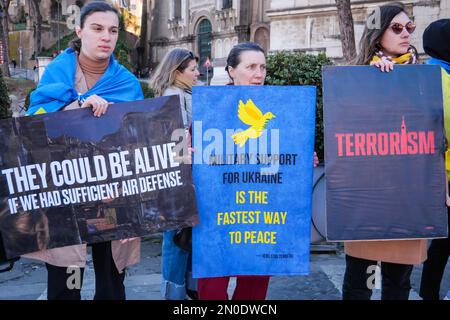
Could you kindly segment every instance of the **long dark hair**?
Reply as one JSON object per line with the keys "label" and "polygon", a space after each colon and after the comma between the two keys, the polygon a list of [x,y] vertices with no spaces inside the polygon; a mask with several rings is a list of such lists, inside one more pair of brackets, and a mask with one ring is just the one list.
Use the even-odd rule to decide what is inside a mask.
{"label": "long dark hair", "polygon": [[[108,2],[102,1],[96,0],[98,1],[93,1],[83,6],[80,13],[80,27],[83,28],[87,17],[96,12],[112,12],[116,14],[119,18],[120,15],[116,8],[112,7]],[[70,42],[70,47],[75,51],[80,52],[81,48],[81,39],[75,39]]]}
{"label": "long dark hair", "polygon": [[[393,2],[379,7],[380,19],[380,28],[369,28],[367,24],[366,24],[360,43],[360,53],[353,62],[353,64],[358,65],[368,65],[377,51],[381,50],[380,42],[383,35],[387,29],[388,29],[393,18],[402,12],[406,14],[405,7],[402,3],[398,2]],[[375,10],[368,16],[368,21],[371,19],[376,18],[377,10]]]}
{"label": "long dark hair", "polygon": [[176,75],[176,71],[183,72],[189,65],[193,60],[198,61],[198,58],[190,51],[186,49],[180,48],[174,48],[165,55],[163,59],[159,64],[157,68],[153,74],[150,80],[150,86],[155,92],[155,96],[159,97],[163,95],[165,90],[171,86],[175,83]]}
{"label": "long dark hair", "polygon": [[265,55],[264,51],[260,45],[254,42],[244,42],[238,44],[233,47],[228,56],[227,60],[227,64],[225,68],[231,80],[234,82],[230,75],[229,71],[229,67],[235,68],[240,64],[241,60],[241,56],[243,52],[248,51],[254,51],[263,53]]}

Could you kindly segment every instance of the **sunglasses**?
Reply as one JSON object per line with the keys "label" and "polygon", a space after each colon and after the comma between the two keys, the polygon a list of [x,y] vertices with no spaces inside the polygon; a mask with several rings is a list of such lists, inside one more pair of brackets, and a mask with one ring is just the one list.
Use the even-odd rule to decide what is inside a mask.
{"label": "sunglasses", "polygon": [[196,60],[196,58],[192,52],[190,50],[187,54],[179,64],[177,69],[185,62],[188,60]]}
{"label": "sunglasses", "polygon": [[184,60],[184,61],[188,59],[192,59],[191,60],[195,59],[195,58],[194,54],[190,51],[189,52]]}
{"label": "sunglasses", "polygon": [[408,22],[405,26],[399,23],[394,23],[390,25],[390,27],[394,33],[398,35],[402,33],[404,28],[410,34],[411,34],[415,31],[416,27],[416,26],[414,23],[410,22]]}

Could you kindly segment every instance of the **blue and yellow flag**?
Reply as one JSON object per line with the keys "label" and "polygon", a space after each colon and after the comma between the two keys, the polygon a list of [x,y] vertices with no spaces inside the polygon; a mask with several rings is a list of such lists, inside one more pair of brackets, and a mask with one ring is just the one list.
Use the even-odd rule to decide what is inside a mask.
{"label": "blue and yellow flag", "polygon": [[76,68],[76,54],[72,49],[68,48],[47,66],[42,78],[39,83],[38,87],[31,93],[28,115],[42,114],[57,111],[76,100],[82,102],[90,96],[95,94],[100,96],[108,102],[126,102],[144,99],[138,79],[125,68],[121,65],[111,55],[109,65],[105,72],[90,90],[83,94],[79,94],[75,89],[74,85]]}

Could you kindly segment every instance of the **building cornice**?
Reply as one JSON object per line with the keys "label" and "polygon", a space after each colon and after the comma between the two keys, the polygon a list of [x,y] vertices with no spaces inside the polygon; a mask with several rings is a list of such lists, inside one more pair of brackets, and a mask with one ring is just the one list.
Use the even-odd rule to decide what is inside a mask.
{"label": "building cornice", "polygon": [[[279,18],[287,16],[291,17],[294,16],[302,16],[314,14],[327,14],[332,13],[337,11],[336,4],[322,4],[318,5],[301,6],[291,8],[268,10],[267,12],[267,16],[270,20],[274,18]],[[377,4],[382,5],[388,3],[392,1],[368,0],[362,0],[358,1],[351,2],[352,9],[363,9],[367,7],[367,5]],[[406,6],[421,3],[431,5],[440,4],[436,1],[432,0],[430,1],[422,1],[418,3],[415,1],[405,1],[403,2]]]}

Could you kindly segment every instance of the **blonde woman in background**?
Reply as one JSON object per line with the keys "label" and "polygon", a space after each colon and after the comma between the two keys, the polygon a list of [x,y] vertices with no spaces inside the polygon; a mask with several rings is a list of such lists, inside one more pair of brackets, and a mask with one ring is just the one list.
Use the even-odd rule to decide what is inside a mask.
{"label": "blonde woman in background", "polygon": [[[200,74],[197,67],[198,59],[191,51],[179,48],[175,48],[166,54],[156,70],[150,81],[150,87],[154,90],[157,97],[175,95],[179,96],[184,128],[188,131],[190,128],[192,120],[192,88],[196,83]],[[162,276],[163,280],[161,289],[162,297],[167,300],[184,300],[188,297],[192,299],[197,299],[197,281],[192,278],[192,264],[191,253],[179,247],[175,244],[173,239],[177,231],[167,231],[163,233],[162,256]]]}

